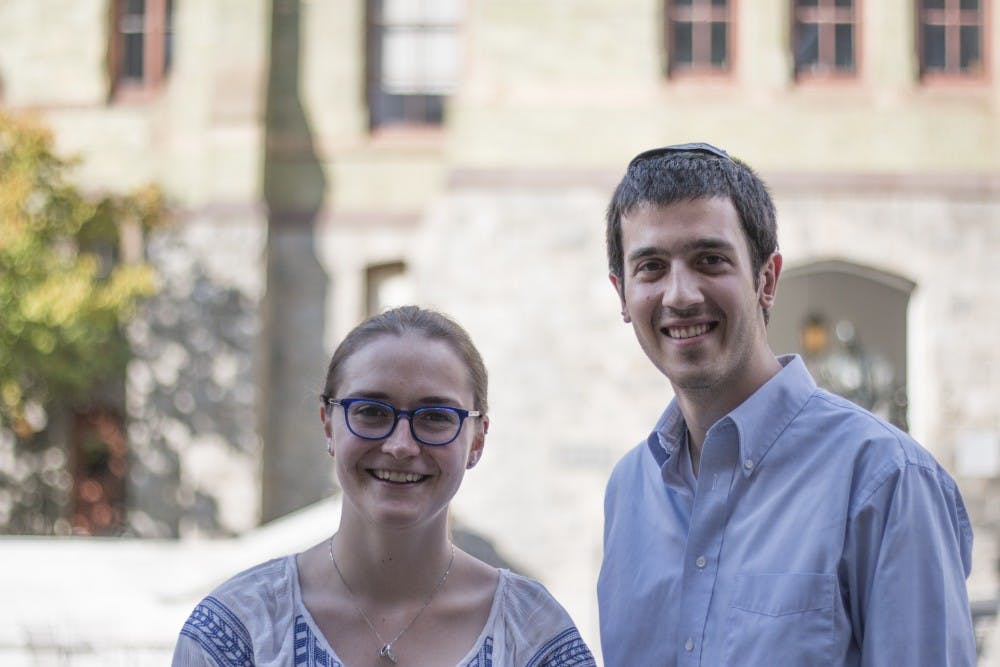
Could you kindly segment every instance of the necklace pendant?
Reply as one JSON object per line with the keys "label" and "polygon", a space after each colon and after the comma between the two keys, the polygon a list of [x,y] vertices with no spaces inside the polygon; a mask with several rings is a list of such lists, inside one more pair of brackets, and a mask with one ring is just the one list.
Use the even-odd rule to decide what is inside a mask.
{"label": "necklace pendant", "polygon": [[381,647],[379,653],[380,657],[385,658],[393,664],[397,664],[397,658],[392,651],[390,644],[386,644]]}

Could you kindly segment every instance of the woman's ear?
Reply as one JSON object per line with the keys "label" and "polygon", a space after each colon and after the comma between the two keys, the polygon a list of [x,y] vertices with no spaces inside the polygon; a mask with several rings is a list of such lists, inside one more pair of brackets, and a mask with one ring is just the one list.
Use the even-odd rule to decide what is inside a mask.
{"label": "woman's ear", "polygon": [[471,469],[478,463],[482,455],[485,443],[485,436],[488,431],[489,425],[489,418],[484,416],[481,421],[481,430],[478,429],[469,452],[466,468]]}
{"label": "woman's ear", "polygon": [[334,455],[334,446],[331,426],[325,404],[321,404],[320,409],[320,416],[326,441],[328,454],[332,456]]}

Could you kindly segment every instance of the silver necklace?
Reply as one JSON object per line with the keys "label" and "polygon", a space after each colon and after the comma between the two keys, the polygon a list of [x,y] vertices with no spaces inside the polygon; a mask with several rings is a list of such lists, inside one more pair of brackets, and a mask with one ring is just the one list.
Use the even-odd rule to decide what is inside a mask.
{"label": "silver necklace", "polygon": [[380,634],[364,610],[358,603],[356,596],[344,577],[334,557],[333,550],[333,535],[328,542],[330,559],[340,579],[350,596],[352,604],[365,621],[381,645],[378,655],[396,665],[397,658],[392,649],[393,645],[411,628],[445,583],[454,562],[455,554],[455,547],[452,543],[450,559],[446,569],[432,591],[425,600],[422,607],[404,628],[396,634],[394,638],[388,642],[384,641]]}

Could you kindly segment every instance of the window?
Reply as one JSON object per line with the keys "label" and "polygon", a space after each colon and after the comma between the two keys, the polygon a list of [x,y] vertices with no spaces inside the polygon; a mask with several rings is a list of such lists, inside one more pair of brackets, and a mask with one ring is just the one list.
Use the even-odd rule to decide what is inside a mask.
{"label": "window", "polygon": [[412,281],[403,262],[390,262],[390,263],[370,265],[366,268],[365,285],[365,316],[369,317],[380,313],[390,308],[415,302],[415,298]]}
{"label": "window", "polygon": [[795,72],[797,76],[821,76],[854,75],[856,66],[855,45],[857,41],[856,13],[854,0],[795,0],[793,34]]}
{"label": "window", "polygon": [[966,77],[979,75],[983,70],[984,0],[919,0],[918,17],[918,39],[921,76]]}
{"label": "window", "polygon": [[726,72],[730,69],[731,33],[731,9],[729,0],[668,0],[666,15],[666,38],[669,54],[668,68],[671,75],[686,73],[700,74],[705,73],[713,74]]}
{"label": "window", "polygon": [[445,99],[456,89],[459,73],[459,52],[458,25],[462,0],[368,0],[368,100],[371,128],[393,125],[439,125],[443,122]]}
{"label": "window", "polygon": [[112,72],[116,96],[142,96],[152,92],[160,86],[170,68],[172,57],[172,0],[114,0],[110,52]]}

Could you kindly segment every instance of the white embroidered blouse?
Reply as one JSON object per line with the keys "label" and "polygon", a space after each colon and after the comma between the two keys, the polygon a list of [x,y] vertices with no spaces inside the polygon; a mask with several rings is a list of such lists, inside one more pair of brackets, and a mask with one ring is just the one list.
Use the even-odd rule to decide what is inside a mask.
{"label": "white embroidered blouse", "polygon": [[[181,630],[173,658],[172,667],[258,667],[299,666],[346,667],[332,649],[302,602],[295,556],[289,555],[250,568],[224,583],[198,604]],[[596,662],[568,614],[539,582],[500,569],[500,578],[488,619],[472,650],[458,663],[457,667],[596,667]]]}

